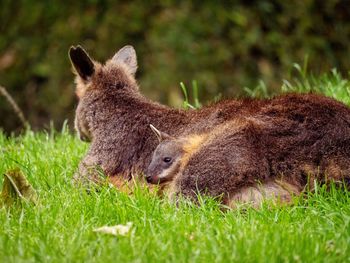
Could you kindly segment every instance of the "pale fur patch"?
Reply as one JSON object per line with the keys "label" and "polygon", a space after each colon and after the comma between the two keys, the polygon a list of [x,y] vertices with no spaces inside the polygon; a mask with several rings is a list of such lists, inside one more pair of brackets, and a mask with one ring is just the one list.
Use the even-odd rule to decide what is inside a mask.
{"label": "pale fur patch", "polygon": [[203,142],[207,139],[208,135],[209,134],[203,134],[199,135],[195,134],[186,138],[186,142],[184,144],[183,148],[184,154],[181,159],[181,168],[183,168],[188,162],[191,156],[192,156],[200,149],[203,144]]}
{"label": "pale fur patch", "polygon": [[190,158],[204,146],[209,144],[220,135],[225,133],[229,133],[236,132],[245,125],[247,124],[246,119],[237,119],[217,126],[209,132],[201,134],[193,134],[188,136],[184,138],[185,142],[183,148],[185,153],[181,160],[182,164],[181,167],[185,167],[187,164]]}
{"label": "pale fur patch", "polygon": [[291,184],[281,180],[276,180],[254,186],[246,187],[242,189],[238,192],[233,195],[228,201],[228,206],[232,208],[236,208],[238,204],[248,204],[256,208],[260,208],[265,199],[266,200],[288,204],[292,202],[292,197],[300,194],[300,190],[295,186]]}
{"label": "pale fur patch", "polygon": [[164,178],[168,178],[169,181],[173,175],[174,176],[176,173],[176,171],[178,166],[176,165],[172,165],[170,168],[166,169],[165,169],[157,176],[159,179]]}

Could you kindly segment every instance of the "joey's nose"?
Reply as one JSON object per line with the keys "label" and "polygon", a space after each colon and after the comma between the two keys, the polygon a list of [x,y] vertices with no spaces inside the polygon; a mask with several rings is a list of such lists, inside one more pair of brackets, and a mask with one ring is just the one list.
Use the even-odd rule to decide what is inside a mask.
{"label": "joey's nose", "polygon": [[152,183],[152,177],[150,176],[146,176],[146,179],[147,183]]}

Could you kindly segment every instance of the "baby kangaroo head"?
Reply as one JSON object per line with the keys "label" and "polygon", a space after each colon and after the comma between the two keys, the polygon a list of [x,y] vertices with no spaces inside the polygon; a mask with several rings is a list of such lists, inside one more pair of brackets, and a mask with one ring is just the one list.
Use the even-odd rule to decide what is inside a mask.
{"label": "baby kangaroo head", "polygon": [[76,78],[76,93],[79,100],[75,118],[75,127],[81,139],[89,142],[92,138],[90,127],[91,127],[92,116],[96,115],[97,108],[102,108],[106,105],[95,105],[106,103],[114,100],[118,96],[125,96],[125,94],[137,92],[138,88],[134,76],[137,69],[137,63],[136,52],[132,46],[126,46],[121,49],[109,60],[103,65],[93,60],[83,48],[79,45],[75,47],[73,45],[69,50],[69,56]]}
{"label": "baby kangaroo head", "polygon": [[181,159],[183,155],[183,144],[182,140],[174,138],[167,134],[156,129],[154,126],[150,125],[152,130],[156,135],[159,141],[159,144],[155,150],[153,154],[151,162],[147,170],[146,175],[146,179],[148,183],[155,184],[159,184],[167,182],[172,180],[179,170],[181,165]]}

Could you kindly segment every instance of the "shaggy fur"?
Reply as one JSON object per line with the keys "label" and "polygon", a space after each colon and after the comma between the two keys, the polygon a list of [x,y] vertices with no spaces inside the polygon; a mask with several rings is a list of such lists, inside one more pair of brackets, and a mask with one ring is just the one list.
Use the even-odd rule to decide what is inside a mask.
{"label": "shaggy fur", "polygon": [[197,192],[216,197],[221,196],[224,204],[231,205],[237,200],[245,201],[249,200],[256,204],[260,203],[264,196],[268,197],[279,196],[284,201],[290,201],[290,193],[299,194],[308,183],[312,183],[316,180],[322,183],[332,180],[349,182],[350,176],[350,109],[341,103],[326,97],[314,95],[288,95],[258,102],[244,102],[254,108],[249,114],[241,114],[234,120],[218,126],[208,133],[196,133],[181,137],[170,138],[159,131],[161,142],[155,151],[147,172],[147,181],[151,183],[168,183],[167,187],[170,196],[181,194],[195,200]]}
{"label": "shaggy fur", "polygon": [[117,187],[121,187],[122,181],[131,179],[132,175],[143,173],[146,169],[151,159],[152,154],[157,145],[157,141],[149,128],[149,124],[153,124],[172,135],[179,135],[185,131],[192,132],[200,132],[207,131],[213,127],[228,120],[243,112],[252,110],[249,106],[247,109],[241,101],[231,100],[224,101],[205,107],[200,110],[182,110],[170,108],[151,101],[140,94],[138,86],[134,77],[137,66],[135,51],[131,46],[127,46],[118,51],[111,60],[102,65],[92,60],[80,46],[70,48],[69,55],[76,74],[77,94],[79,98],[79,103],[76,111],[75,126],[82,140],[91,142],[88,152],[79,165],[79,170],[74,179],[97,181],[99,168],[104,172]]}

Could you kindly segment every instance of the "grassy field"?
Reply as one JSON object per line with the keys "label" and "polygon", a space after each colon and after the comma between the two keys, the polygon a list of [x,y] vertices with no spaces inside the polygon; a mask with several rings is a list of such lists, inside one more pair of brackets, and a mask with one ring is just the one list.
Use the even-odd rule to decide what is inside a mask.
{"label": "grassy field", "polygon": [[[71,178],[88,145],[83,143],[65,129],[59,132],[42,132],[36,133],[29,131],[18,137],[6,137],[0,133],[0,174],[14,167],[20,167],[39,195],[38,205],[25,204],[8,209],[0,208],[0,262],[191,262],[350,262],[350,196],[348,192],[331,188],[328,192],[323,188],[317,188],[315,192],[295,201],[295,205],[284,207],[266,205],[259,210],[243,207],[233,211],[222,211],[216,202],[205,199],[200,207],[182,202],[178,207],[153,195],[145,189],[138,189],[132,197],[107,186],[101,188],[99,192],[88,192],[71,184]],[[335,73],[305,81],[294,80],[283,85],[283,90],[306,91],[319,91],[350,104],[350,84]],[[114,236],[93,231],[97,226],[125,224],[132,221],[131,231],[125,236]],[[253,96],[266,91],[262,84],[258,89],[250,92]]]}

